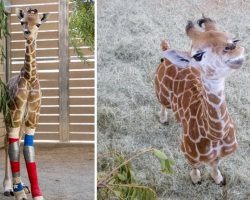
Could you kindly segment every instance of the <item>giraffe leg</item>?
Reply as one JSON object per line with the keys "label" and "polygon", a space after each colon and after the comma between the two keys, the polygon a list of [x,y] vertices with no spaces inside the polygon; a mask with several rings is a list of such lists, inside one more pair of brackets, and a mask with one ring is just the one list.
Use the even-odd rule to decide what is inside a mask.
{"label": "giraffe leg", "polygon": [[201,177],[200,170],[196,168],[193,168],[190,173],[191,179],[194,184],[200,184],[201,182]]}
{"label": "giraffe leg", "polygon": [[11,168],[13,180],[13,185],[14,195],[16,199],[17,200],[27,200],[27,197],[24,190],[23,191],[23,186],[20,175],[20,154],[19,135],[20,127],[16,128],[10,128],[10,129],[8,133],[8,141],[9,143],[8,150],[10,161]]}
{"label": "giraffe leg", "polygon": [[14,196],[12,182],[11,178],[10,161],[8,153],[8,142],[7,142],[8,140],[6,135],[5,142],[5,175],[3,183],[4,191],[4,195],[7,196]]}
{"label": "giraffe leg", "polygon": [[224,181],[223,176],[222,176],[220,171],[218,167],[219,165],[219,159],[217,159],[211,163],[211,165],[212,169],[210,175],[211,173],[211,176],[217,185],[218,184],[224,184]]}
{"label": "giraffe leg", "polygon": [[163,124],[167,122],[167,116],[166,107],[163,105],[161,105],[161,109],[159,113],[159,121]]}
{"label": "giraffe leg", "polygon": [[26,127],[25,134],[24,144],[24,148],[23,151],[26,164],[26,166],[30,182],[31,186],[31,193],[34,200],[42,200],[44,199],[41,192],[38,182],[37,170],[36,165],[35,159],[34,142],[34,135],[35,129],[33,129]]}

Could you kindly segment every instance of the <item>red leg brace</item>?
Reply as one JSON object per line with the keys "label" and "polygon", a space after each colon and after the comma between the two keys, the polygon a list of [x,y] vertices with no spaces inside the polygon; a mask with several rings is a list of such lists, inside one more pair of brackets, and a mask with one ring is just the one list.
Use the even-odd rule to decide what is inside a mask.
{"label": "red leg brace", "polygon": [[36,167],[36,163],[34,162],[29,162],[31,163],[26,163],[28,174],[31,185],[31,190],[32,196],[33,198],[38,196],[42,196],[42,194],[39,187],[37,173]]}

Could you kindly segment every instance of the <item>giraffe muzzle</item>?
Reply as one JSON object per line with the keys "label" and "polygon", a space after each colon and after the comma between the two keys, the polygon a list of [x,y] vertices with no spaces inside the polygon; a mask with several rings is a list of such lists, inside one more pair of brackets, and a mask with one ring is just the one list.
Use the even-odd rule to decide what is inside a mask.
{"label": "giraffe muzzle", "polygon": [[24,33],[25,35],[29,35],[31,32],[29,30],[25,30]]}
{"label": "giraffe muzzle", "polygon": [[227,63],[228,64],[230,68],[234,69],[238,69],[241,68],[244,63],[245,59],[244,57],[239,57],[241,58],[232,59],[228,60]]}

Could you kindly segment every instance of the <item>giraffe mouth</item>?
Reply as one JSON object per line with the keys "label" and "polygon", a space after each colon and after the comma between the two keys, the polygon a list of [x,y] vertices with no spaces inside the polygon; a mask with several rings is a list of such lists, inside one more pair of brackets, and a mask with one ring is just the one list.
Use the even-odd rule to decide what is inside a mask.
{"label": "giraffe mouth", "polygon": [[241,57],[239,57],[232,59],[227,60],[226,63],[229,67],[233,69],[237,69],[241,68],[244,63],[245,59],[242,55]]}

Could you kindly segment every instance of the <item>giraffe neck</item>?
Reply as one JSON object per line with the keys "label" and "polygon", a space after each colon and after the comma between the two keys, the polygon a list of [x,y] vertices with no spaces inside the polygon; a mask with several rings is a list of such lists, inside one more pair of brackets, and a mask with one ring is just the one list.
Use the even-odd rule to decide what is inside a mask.
{"label": "giraffe neck", "polygon": [[25,58],[24,65],[21,71],[25,79],[32,82],[33,81],[37,78],[36,58],[36,40],[26,40],[25,47]]}
{"label": "giraffe neck", "polygon": [[204,86],[204,90],[203,107],[203,113],[204,113],[207,125],[211,139],[213,139],[217,140],[222,138],[226,134],[228,129],[229,129],[230,117],[227,108],[225,99],[224,88],[225,80],[224,78],[216,80],[207,79],[203,77],[202,76],[202,81]]}

